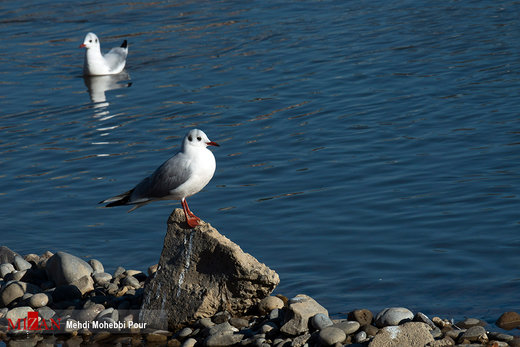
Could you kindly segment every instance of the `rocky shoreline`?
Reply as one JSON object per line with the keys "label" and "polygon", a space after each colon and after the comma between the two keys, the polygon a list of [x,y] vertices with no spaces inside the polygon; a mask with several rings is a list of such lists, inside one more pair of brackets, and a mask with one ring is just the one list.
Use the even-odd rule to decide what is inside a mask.
{"label": "rocky shoreline", "polygon": [[[277,273],[250,255],[203,220],[194,228],[188,227],[182,209],[175,209],[168,219],[163,248],[158,264],[149,267],[146,274],[140,271],[118,267],[112,274],[106,272],[102,263],[96,259],[84,260],[66,252],[20,255],[4,246],[0,246],[0,346],[4,343],[10,346],[32,346],[63,345],[68,346],[127,345],[180,346],[184,347],[205,346],[234,346],[279,347],[300,346],[431,347],[460,346],[520,347],[520,337],[517,333],[520,326],[520,314],[506,311],[493,326],[475,317],[456,322],[438,317],[429,318],[420,312],[414,313],[403,307],[386,308],[374,315],[369,309],[354,309],[341,319],[331,319],[326,308],[307,295],[299,294],[290,299],[282,295],[271,295],[280,280]],[[513,335],[502,332],[514,329]]]}
{"label": "rocky shoreline", "polygon": [[[156,273],[157,265],[149,267],[147,274],[118,267],[113,274],[105,273],[102,263],[92,258],[88,262],[64,252],[25,255],[21,256],[6,247],[0,247],[0,341],[10,346],[45,345],[108,345],[203,346],[239,346],[252,345],[260,347],[277,346],[438,346],[491,346],[495,347],[520,346],[520,337],[517,333],[509,334],[491,330],[516,329],[520,326],[520,315],[514,312],[503,313],[494,326],[475,318],[469,318],[457,323],[437,317],[430,319],[420,312],[414,313],[405,308],[389,308],[375,314],[366,309],[355,309],[342,319],[330,319],[327,310],[310,297],[302,294],[290,299],[280,295],[266,297],[249,309],[247,315],[233,316],[226,311],[220,311],[210,317],[200,318],[175,330],[147,328],[146,322],[139,322],[138,318],[142,304],[144,286]],[[37,312],[36,323],[31,322],[29,312]]]}

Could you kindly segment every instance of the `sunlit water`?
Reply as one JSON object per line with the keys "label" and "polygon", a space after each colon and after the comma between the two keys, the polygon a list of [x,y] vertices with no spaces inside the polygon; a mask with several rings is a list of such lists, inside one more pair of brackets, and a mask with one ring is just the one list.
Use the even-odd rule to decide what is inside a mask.
{"label": "sunlit water", "polygon": [[[199,127],[222,147],[212,149],[217,159],[217,172],[207,188],[188,200],[193,211],[247,251],[278,272],[282,281],[276,291],[289,297],[301,293],[310,294],[337,316],[356,308],[380,309],[396,305],[450,317],[475,316],[492,322],[504,311],[518,309],[520,253],[519,214],[520,143],[519,4],[512,2],[322,1],[287,1],[83,2],[48,1],[0,2],[0,242],[21,254],[63,250],[87,258],[98,258],[109,272],[120,266],[144,270],[159,260],[168,215],[179,202],[157,202],[127,214],[127,208],[102,209],[98,201],[129,189],[178,150],[182,138],[189,128]],[[127,75],[82,79],[83,50],[78,47],[89,30],[99,35],[104,52],[128,39]]]}

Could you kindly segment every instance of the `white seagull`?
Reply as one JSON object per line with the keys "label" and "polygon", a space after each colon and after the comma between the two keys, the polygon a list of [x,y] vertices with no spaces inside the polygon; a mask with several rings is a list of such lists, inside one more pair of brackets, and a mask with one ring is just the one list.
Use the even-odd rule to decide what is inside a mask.
{"label": "white seagull", "polygon": [[84,62],[84,75],[92,76],[97,75],[106,75],[117,74],[121,72],[125,66],[128,49],[127,41],[125,39],[120,47],[112,48],[110,51],[103,55],[101,53],[99,38],[94,33],[90,32],[86,36],[83,43],[79,48],[86,48]]}
{"label": "white seagull", "polygon": [[106,207],[125,205],[137,205],[131,208],[128,212],[156,200],[180,200],[189,226],[193,228],[198,225],[199,218],[190,211],[187,203],[186,198],[197,193],[207,185],[213,176],[216,168],[216,162],[213,154],[206,146],[219,146],[218,144],[210,140],[202,130],[192,128],[184,138],[181,150],[156,169],[154,173],[142,180],[139,184],[129,191],[102,201],[99,203],[108,203]]}

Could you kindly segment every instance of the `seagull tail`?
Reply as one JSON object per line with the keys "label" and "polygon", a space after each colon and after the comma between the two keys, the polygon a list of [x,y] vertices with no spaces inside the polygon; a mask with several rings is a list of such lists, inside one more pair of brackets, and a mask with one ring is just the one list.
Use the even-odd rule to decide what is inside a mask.
{"label": "seagull tail", "polygon": [[127,40],[124,40],[120,47],[123,48],[127,48]]}
{"label": "seagull tail", "polygon": [[126,192],[116,196],[107,199],[99,202],[99,204],[103,204],[107,203],[106,207],[111,207],[123,205],[127,205],[129,203],[131,195],[133,191],[133,189]]}

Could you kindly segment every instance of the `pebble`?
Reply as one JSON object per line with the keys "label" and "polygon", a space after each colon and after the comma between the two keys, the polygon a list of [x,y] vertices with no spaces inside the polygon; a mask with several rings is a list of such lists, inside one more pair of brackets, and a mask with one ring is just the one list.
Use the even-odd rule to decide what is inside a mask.
{"label": "pebble", "polygon": [[152,333],[147,334],[146,339],[148,342],[155,343],[159,343],[166,342],[167,340],[167,336],[163,334],[154,332]]}
{"label": "pebble", "polygon": [[23,258],[21,256],[17,255],[14,260],[14,266],[18,271],[22,271],[30,269],[32,267],[31,263],[30,263]]}
{"label": "pebble", "polygon": [[238,329],[241,329],[249,326],[249,322],[247,319],[232,317],[234,318],[230,318],[229,322],[230,324]]}
{"label": "pebble", "polygon": [[88,263],[92,267],[93,271],[94,274],[99,273],[103,273],[104,271],[104,267],[100,261],[96,259],[90,259]]}
{"label": "pebble", "polygon": [[495,324],[500,328],[506,330],[511,330],[516,328],[520,326],[520,314],[517,314],[519,313],[513,311],[509,311],[502,314],[498,319]]}
{"label": "pebble", "polygon": [[314,328],[318,330],[322,330],[326,327],[334,325],[333,324],[332,320],[326,315],[322,313],[318,313],[311,318],[311,323]]}
{"label": "pebble", "polygon": [[3,306],[7,306],[17,299],[22,297],[25,293],[23,285],[19,282],[12,282],[5,287],[0,294],[0,304]]}
{"label": "pebble", "polygon": [[231,334],[234,332],[238,331],[238,329],[234,327],[228,322],[223,322],[225,323],[218,324],[211,327],[208,332],[209,335],[224,334]]}
{"label": "pebble", "polygon": [[187,338],[189,339],[185,340],[181,346],[182,347],[193,347],[197,344],[197,340],[194,338]]}
{"label": "pebble", "polygon": [[48,305],[50,300],[49,301],[50,295],[44,293],[38,293],[33,295],[32,295],[29,300],[29,305],[34,309],[43,307]]}
{"label": "pebble", "polygon": [[419,312],[417,313],[416,313],[413,319],[413,321],[426,323],[427,324],[429,325],[431,329],[435,329],[437,327],[429,317],[424,314],[420,312]]}
{"label": "pebble", "polygon": [[371,311],[367,309],[359,309],[353,311],[348,314],[348,319],[350,320],[354,320],[360,323],[360,325],[366,325],[371,324],[373,319],[373,315]]}
{"label": "pebble", "polygon": [[39,316],[43,319],[48,319],[53,318],[56,314],[56,312],[54,310],[47,306],[42,306],[44,307],[39,308],[36,310],[39,314]]}
{"label": "pebble", "polygon": [[18,320],[19,319],[23,319],[27,317],[27,313],[29,312],[33,312],[34,311],[31,307],[27,306],[23,306],[19,307],[16,307],[9,310],[6,315],[5,318],[14,322]]}
{"label": "pebble", "polygon": [[284,307],[284,302],[279,298],[275,296],[268,296],[260,301],[258,305],[258,309],[260,313],[260,314],[264,315],[269,313],[270,312],[274,309],[280,309]]}
{"label": "pebble", "polygon": [[487,323],[481,320],[473,318],[466,318],[465,320],[455,323],[456,326],[462,329],[467,329],[471,327],[479,325],[481,326],[485,326],[488,324]]}
{"label": "pebble", "polygon": [[344,331],[338,328],[337,328],[330,326],[323,329],[319,332],[319,336],[320,342],[324,345],[329,346],[334,345],[337,343],[341,343],[346,339],[346,335]]}
{"label": "pebble", "polygon": [[270,332],[278,330],[278,326],[275,323],[271,322],[267,322],[261,326],[260,331],[260,332],[265,334]]}
{"label": "pebble", "polygon": [[208,337],[205,341],[205,345],[209,347],[226,346],[230,346],[234,345],[238,343],[243,339],[243,335],[241,334],[218,334],[216,335],[212,335]]}
{"label": "pebble", "polygon": [[333,327],[338,328],[345,332],[346,336],[354,333],[360,328],[360,323],[357,321],[350,321],[346,320],[348,321],[341,321],[334,324]]}
{"label": "pebble", "polygon": [[191,328],[187,327],[186,327],[177,333],[178,337],[183,338],[187,337],[191,335],[193,331]]}
{"label": "pebble", "polygon": [[487,338],[486,331],[483,326],[477,325],[471,327],[464,332],[460,338],[469,340],[471,342],[483,342],[488,339]]}
{"label": "pebble", "polygon": [[354,337],[354,341],[357,343],[362,343],[366,341],[367,340],[367,336],[366,332],[362,331],[361,331],[357,333],[356,334]]}
{"label": "pebble", "polygon": [[92,267],[88,263],[76,256],[63,252],[58,252],[47,260],[45,269],[49,279],[53,280],[58,286],[71,284],[75,281],[85,276],[89,277],[93,271]]}
{"label": "pebble", "polygon": [[375,318],[375,325],[380,328],[387,326],[395,326],[403,323],[407,321],[411,321],[415,315],[411,311],[405,308],[401,307],[392,307],[390,308],[386,308],[377,314]]}
{"label": "pebble", "polygon": [[125,277],[122,282],[123,285],[128,286],[129,286],[136,289],[140,288],[140,285],[138,280],[134,277],[130,275],[130,276]]}
{"label": "pebble", "polygon": [[8,274],[14,271],[15,271],[15,269],[13,265],[9,263],[5,263],[0,265],[0,277],[3,278]]}
{"label": "pebble", "polygon": [[122,267],[121,266],[117,267],[114,273],[113,277],[116,278],[122,276],[126,270]]}
{"label": "pebble", "polygon": [[216,324],[210,319],[212,318],[201,318],[200,320],[199,318],[198,325],[199,325],[204,328],[210,328]]}

